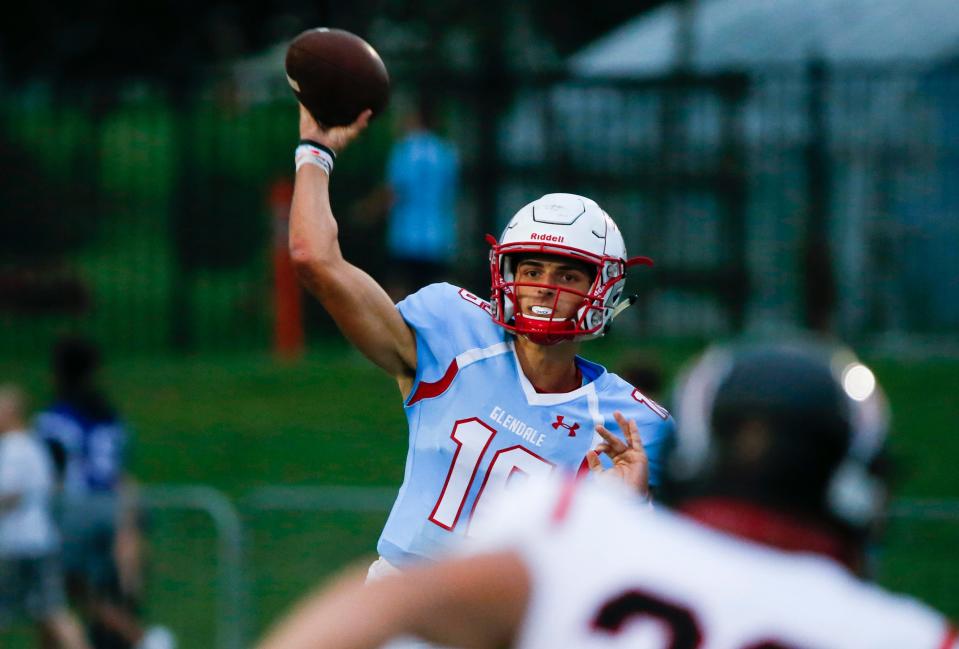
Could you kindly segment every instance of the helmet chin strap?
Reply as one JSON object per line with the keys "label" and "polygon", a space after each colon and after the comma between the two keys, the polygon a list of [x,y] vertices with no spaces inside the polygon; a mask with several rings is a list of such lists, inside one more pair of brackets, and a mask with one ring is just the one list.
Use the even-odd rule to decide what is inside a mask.
{"label": "helmet chin strap", "polygon": [[609,320],[611,322],[623,312],[637,301],[638,296],[634,294],[627,297],[616,304],[612,309]]}

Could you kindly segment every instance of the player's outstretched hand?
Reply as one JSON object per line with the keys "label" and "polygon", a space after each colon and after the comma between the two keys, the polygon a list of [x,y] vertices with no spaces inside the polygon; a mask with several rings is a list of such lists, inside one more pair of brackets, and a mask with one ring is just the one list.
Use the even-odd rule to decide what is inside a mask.
{"label": "player's outstretched hand", "polygon": [[[608,476],[622,480],[629,487],[635,489],[644,497],[648,495],[648,460],[639,434],[638,427],[634,420],[626,420],[620,411],[616,411],[613,416],[626,437],[625,442],[601,425],[596,425],[596,432],[605,440],[593,450],[587,452],[586,459],[592,473]],[[605,454],[613,461],[613,467],[604,470],[599,457],[600,452]]]}
{"label": "player's outstretched hand", "polygon": [[337,153],[341,151],[367,127],[370,118],[373,110],[368,109],[363,111],[352,124],[345,126],[325,127],[318,123],[304,106],[299,104],[299,131],[301,139],[313,140],[330,148]]}

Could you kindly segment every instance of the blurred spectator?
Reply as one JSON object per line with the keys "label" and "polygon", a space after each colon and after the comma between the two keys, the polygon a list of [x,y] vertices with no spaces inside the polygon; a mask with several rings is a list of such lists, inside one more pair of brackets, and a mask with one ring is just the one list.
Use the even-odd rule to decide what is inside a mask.
{"label": "blurred spectator", "polygon": [[388,161],[386,183],[363,202],[360,211],[366,215],[388,213],[386,240],[390,275],[383,284],[395,302],[427,284],[450,279],[450,264],[455,251],[457,232],[455,205],[459,162],[457,153],[452,144],[438,134],[439,125],[436,105],[429,95],[422,93],[416,97],[415,105],[402,116],[400,126],[402,134],[393,147]]}
{"label": "blurred spectator", "polygon": [[125,470],[125,452],[129,441],[126,428],[98,384],[97,376],[100,365],[100,352],[94,344],[82,338],[64,338],[57,343],[52,360],[55,388],[55,402],[37,416],[36,430],[51,450],[63,486],[62,531],[64,538],[64,560],[69,594],[76,602],[87,624],[89,636],[96,649],[167,649],[175,645],[171,632],[162,627],[144,628],[138,616],[143,584],[142,565],[144,543],[141,531],[134,483]]}
{"label": "blurred spectator", "polygon": [[0,633],[23,614],[37,623],[39,646],[55,646],[70,649],[88,649],[82,628],[66,606],[63,575],[59,560],[59,538],[50,510],[50,499],[53,487],[53,471],[44,448],[25,430],[24,398],[20,390],[12,385],[1,385],[0,390]]}

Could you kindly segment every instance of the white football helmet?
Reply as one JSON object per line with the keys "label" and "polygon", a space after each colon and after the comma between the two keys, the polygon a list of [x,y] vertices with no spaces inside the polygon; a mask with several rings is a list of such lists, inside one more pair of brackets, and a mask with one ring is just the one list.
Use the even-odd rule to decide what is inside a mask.
{"label": "white football helmet", "polygon": [[[568,340],[586,340],[604,335],[614,317],[632,303],[632,299],[621,300],[625,284],[625,274],[628,267],[639,264],[653,265],[648,257],[627,258],[624,240],[614,221],[591,199],[573,194],[555,193],[546,195],[522,207],[508,223],[498,242],[490,235],[486,235],[490,245],[491,295],[491,315],[496,323],[539,344],[553,344]],[[593,281],[586,293],[574,292],[583,300],[574,318],[556,318],[552,313],[541,316],[523,313],[518,307],[517,285],[544,287],[555,291],[554,309],[562,292],[575,293],[568,288],[543,284],[518,284],[515,277],[517,255],[542,254],[572,259],[595,269]]]}

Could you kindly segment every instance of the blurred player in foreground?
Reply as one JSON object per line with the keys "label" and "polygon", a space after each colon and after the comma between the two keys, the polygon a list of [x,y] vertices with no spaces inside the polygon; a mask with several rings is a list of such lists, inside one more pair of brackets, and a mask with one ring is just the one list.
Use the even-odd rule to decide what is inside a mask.
{"label": "blurred player in foreground", "polygon": [[364,129],[370,113],[365,111],[352,126],[322,129],[301,106],[296,182],[291,215],[290,253],[304,284],[322,303],[348,339],[373,362],[398,380],[409,423],[409,450],[404,481],[377,547],[380,557],[370,576],[440,555],[486,505],[487,495],[524,478],[546,475],[555,468],[602,470],[599,452],[608,456],[606,469],[637,488],[647,489],[646,464],[639,461],[644,449],[649,459],[649,484],[659,483],[660,451],[672,433],[672,420],[665,410],[601,366],[576,356],[581,342],[604,335],[617,313],[630,304],[622,297],[627,267],[650,260],[627,257],[623,239],[614,221],[589,198],[567,194],[550,194],[522,208],[511,220],[500,241],[491,240],[492,302],[449,284],[431,284],[396,304],[368,274],[342,258],[328,192],[335,155]]}
{"label": "blurred player in foreground", "polygon": [[264,641],[260,649],[373,648],[396,633],[411,633],[452,646],[493,648],[507,646],[529,649],[628,647],[687,649],[952,649],[959,646],[956,631],[941,614],[912,599],[889,593],[860,579],[865,543],[888,499],[881,471],[887,417],[882,394],[870,371],[846,351],[779,345],[709,351],[688,375],[677,394],[678,444],[670,462],[666,490],[678,513],[653,511],[629,494],[617,495],[582,481],[539,485],[543,490],[522,503],[514,499],[493,515],[485,547],[473,556],[448,560],[364,586],[354,575],[304,603]]}
{"label": "blurred player in foreground", "polygon": [[62,529],[64,537],[64,560],[69,592],[88,624],[91,640],[97,649],[171,649],[176,645],[172,633],[163,626],[146,627],[140,619],[139,610],[143,584],[143,558],[144,546],[134,482],[126,471],[125,462],[129,440],[127,428],[98,383],[101,358],[99,350],[91,341],[77,337],[66,337],[57,342],[52,359],[56,400],[36,417],[36,431],[52,451],[62,477]]}
{"label": "blurred player in foreground", "polygon": [[24,614],[36,623],[39,634],[38,646],[53,646],[68,649],[88,649],[82,627],[67,608],[63,575],[59,558],[60,540],[50,509],[52,491],[54,487],[53,470],[45,448],[26,431],[24,395],[13,385],[0,385],[0,645],[5,646],[3,639],[5,628]]}

